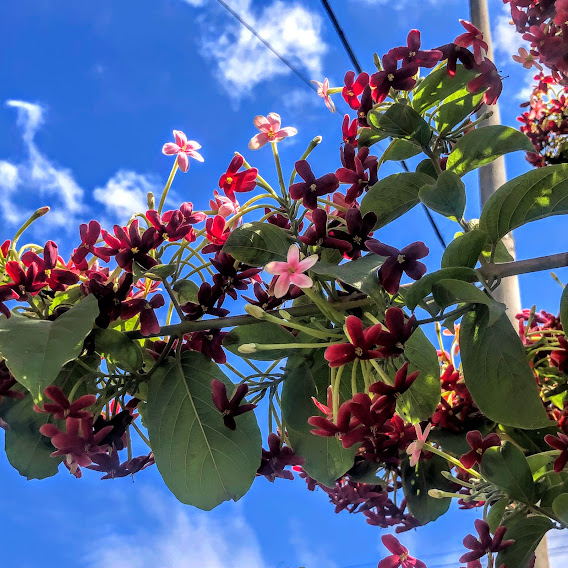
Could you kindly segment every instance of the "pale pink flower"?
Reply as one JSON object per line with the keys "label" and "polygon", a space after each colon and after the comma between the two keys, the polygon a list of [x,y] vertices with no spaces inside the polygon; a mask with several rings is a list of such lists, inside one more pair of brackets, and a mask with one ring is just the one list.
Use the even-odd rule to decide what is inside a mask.
{"label": "pale pink flower", "polygon": [[533,67],[535,67],[541,71],[543,70],[542,66],[535,60],[533,55],[526,50],[525,48],[521,47],[518,51],[519,55],[513,55],[512,58],[517,62],[522,64],[525,69],[530,69]]}
{"label": "pale pink flower", "polygon": [[209,202],[211,209],[215,215],[219,215],[226,218],[239,212],[240,206],[238,202],[232,200],[228,197],[220,194],[215,190],[213,195],[214,199]]}
{"label": "pale pink flower", "polygon": [[325,104],[329,110],[333,113],[335,112],[335,106],[328,93],[329,87],[329,82],[328,78],[325,78],[323,83],[313,80],[311,82],[317,85],[317,94],[324,99]]}
{"label": "pale pink flower", "polygon": [[271,262],[266,265],[265,270],[269,273],[278,276],[274,288],[274,294],[276,298],[282,298],[288,291],[292,283],[301,288],[310,288],[313,284],[312,279],[303,273],[312,267],[318,261],[318,255],[313,255],[309,256],[300,261],[299,254],[299,248],[293,244],[289,248],[287,256],[287,262]]}
{"label": "pale pink flower", "polygon": [[417,436],[417,440],[411,443],[408,447],[406,451],[410,458],[410,466],[413,467],[418,463],[423,448],[426,442],[427,437],[429,434],[433,424],[428,424],[423,433],[420,426],[416,423],[415,428]]}
{"label": "pale pink flower", "polygon": [[177,164],[182,172],[187,172],[189,167],[189,156],[203,163],[204,159],[196,150],[200,149],[201,145],[195,141],[188,141],[186,136],[182,131],[174,130],[175,143],[165,143],[162,149],[163,154],[168,155],[177,155]]}
{"label": "pale pink flower", "polygon": [[287,137],[297,134],[297,129],[293,127],[289,127],[281,128],[281,117],[276,113],[269,113],[267,117],[261,116],[259,115],[254,118],[254,124],[260,131],[260,133],[254,136],[249,143],[249,149],[256,150],[267,144],[269,142],[278,142]]}

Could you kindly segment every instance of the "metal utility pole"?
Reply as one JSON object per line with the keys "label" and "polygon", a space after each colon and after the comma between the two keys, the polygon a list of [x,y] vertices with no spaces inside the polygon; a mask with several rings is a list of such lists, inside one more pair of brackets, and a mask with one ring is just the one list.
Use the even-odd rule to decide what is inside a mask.
{"label": "metal utility pole", "polygon": [[[480,197],[482,206],[497,189],[507,181],[504,157],[500,157],[479,170]],[[507,307],[507,314],[516,327],[515,315],[521,311],[520,290],[518,277],[514,276],[503,279],[495,294],[496,299],[504,303]],[[493,55],[490,23],[487,0],[470,0],[471,22],[483,32],[484,39],[488,45],[488,57],[494,61]],[[550,568],[547,541],[545,536],[536,550],[536,559],[535,568]],[[482,125],[500,125],[500,115],[498,104],[493,104],[490,110],[494,112]],[[510,254],[515,258],[515,246],[513,236],[509,233],[503,239],[505,245]],[[485,106],[479,111],[478,117],[488,110]]]}

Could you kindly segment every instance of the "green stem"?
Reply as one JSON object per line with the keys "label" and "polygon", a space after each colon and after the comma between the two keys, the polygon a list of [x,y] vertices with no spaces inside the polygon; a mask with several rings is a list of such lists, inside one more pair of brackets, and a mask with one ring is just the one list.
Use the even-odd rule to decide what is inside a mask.
{"label": "green stem", "polygon": [[271,145],[275,162],[276,167],[280,186],[283,200],[287,204],[289,203],[289,199],[285,185],[283,175],[281,164],[279,156],[276,142],[272,142]]}
{"label": "green stem", "polygon": [[168,193],[178,168],[177,158],[173,165],[167,181],[161,196],[157,212],[160,214],[163,208]]}

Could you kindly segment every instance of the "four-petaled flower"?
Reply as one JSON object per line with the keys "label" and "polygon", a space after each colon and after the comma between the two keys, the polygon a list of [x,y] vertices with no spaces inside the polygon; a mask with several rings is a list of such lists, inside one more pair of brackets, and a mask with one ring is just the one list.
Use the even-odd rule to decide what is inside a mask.
{"label": "four-petaled flower", "polygon": [[301,288],[309,288],[314,284],[310,277],[303,273],[312,267],[318,261],[318,255],[313,255],[309,256],[300,261],[300,249],[294,244],[290,246],[287,255],[287,262],[282,262],[278,261],[270,262],[266,265],[265,270],[270,274],[277,275],[278,277],[274,286],[274,296],[281,299],[288,291],[292,283]]}
{"label": "four-petaled flower", "polygon": [[325,104],[329,110],[333,113],[335,112],[335,106],[328,93],[329,87],[329,81],[326,77],[323,82],[323,83],[313,80],[311,82],[317,85],[317,94],[324,99]]}
{"label": "four-petaled flower", "polygon": [[512,59],[519,63],[521,63],[525,69],[530,69],[534,67],[542,71],[543,69],[541,65],[535,59],[534,54],[530,53],[523,47],[518,49],[518,55],[513,55]]}
{"label": "four-petaled flower", "polygon": [[305,181],[292,184],[289,189],[290,196],[296,200],[302,199],[303,205],[308,209],[314,210],[317,206],[317,197],[319,197],[335,191],[339,186],[339,181],[334,173],[328,173],[318,178],[315,177],[309,164],[306,160],[300,160],[295,163],[295,167],[298,174]]}
{"label": "four-petaled flower", "polygon": [[475,26],[466,20],[460,19],[459,21],[466,30],[466,32],[455,38],[454,43],[460,47],[466,48],[473,46],[474,57],[477,64],[481,64],[484,59],[484,56],[488,49],[488,44],[484,41],[482,32]]}
{"label": "four-petaled flower", "polygon": [[177,164],[182,172],[187,172],[189,167],[189,156],[203,163],[204,158],[196,151],[201,148],[201,145],[195,141],[188,141],[186,136],[182,131],[174,130],[175,143],[172,142],[164,144],[162,151],[165,155],[177,155]]}
{"label": "four-petaled flower", "polygon": [[244,384],[239,384],[230,400],[227,395],[227,388],[224,382],[214,378],[211,383],[212,391],[212,399],[215,406],[222,415],[225,426],[232,430],[236,429],[235,417],[256,408],[256,404],[241,404],[248,391],[248,386]]}
{"label": "four-petaled flower", "polygon": [[393,535],[388,534],[382,536],[381,539],[384,545],[392,554],[392,555],[384,559],[379,562],[377,568],[427,568],[423,562],[409,555],[408,549],[401,544]]}
{"label": "four-petaled flower", "polygon": [[415,76],[418,70],[418,66],[415,62],[406,65],[402,65],[400,69],[397,69],[397,60],[395,56],[391,54],[385,54],[382,61],[383,70],[372,75],[370,79],[370,85],[372,89],[372,94],[373,100],[377,103],[382,103],[389,93],[390,89],[401,90],[411,90],[416,83]]}
{"label": "four-petaled flower", "polygon": [[34,405],[34,411],[41,413],[48,413],[53,414],[55,419],[60,420],[64,420],[68,418],[82,419],[92,417],[92,413],[85,409],[96,403],[96,396],[91,394],[84,395],[71,403],[63,391],[59,386],[50,386],[45,389],[44,393],[54,403],[44,403],[43,408],[39,407],[38,405]]}
{"label": "four-petaled flower", "polygon": [[413,467],[419,462],[421,453],[424,447],[427,438],[429,434],[432,427],[430,422],[422,432],[422,430],[419,424],[415,424],[415,429],[417,437],[416,441],[412,442],[408,447],[406,451],[410,458],[410,466]]}
{"label": "four-petaled flower", "polygon": [[365,72],[360,73],[355,80],[355,72],[351,71],[347,71],[344,77],[344,81],[345,85],[342,91],[343,98],[352,109],[357,110],[360,105],[359,96],[363,91],[365,87],[369,84],[369,75]]}
{"label": "four-petaled flower", "polygon": [[432,68],[439,62],[442,57],[442,52],[438,50],[420,50],[421,45],[420,30],[414,29],[407,34],[407,46],[394,48],[389,51],[389,54],[394,56],[398,60],[403,60],[403,65],[413,63],[425,68]]}
{"label": "four-petaled flower", "polygon": [[219,186],[232,201],[236,200],[234,192],[248,192],[252,190],[256,187],[256,180],[258,172],[257,168],[251,168],[243,171],[239,171],[244,162],[244,157],[239,154],[233,157],[226,171],[219,180]]}
{"label": "four-petaled flower", "polygon": [[506,526],[499,526],[495,531],[492,539],[488,523],[480,519],[475,519],[474,524],[479,536],[477,539],[473,534],[469,534],[462,540],[465,547],[471,550],[460,557],[459,562],[471,562],[480,559],[489,552],[495,553],[500,552],[513,544],[515,540],[503,540],[504,535],[507,530]]}
{"label": "four-petaled flower", "polygon": [[276,113],[269,113],[267,117],[259,115],[254,118],[254,124],[260,131],[260,133],[254,136],[250,141],[248,147],[252,150],[256,150],[264,146],[269,142],[274,143],[279,142],[285,138],[297,134],[297,129],[293,127],[287,127],[281,128],[281,117]]}
{"label": "four-petaled flower", "polygon": [[480,432],[476,430],[467,433],[466,440],[472,449],[460,457],[460,461],[465,469],[471,469],[475,463],[480,464],[483,455],[486,450],[491,447],[498,447],[501,443],[501,439],[496,433],[492,433],[483,438]]}

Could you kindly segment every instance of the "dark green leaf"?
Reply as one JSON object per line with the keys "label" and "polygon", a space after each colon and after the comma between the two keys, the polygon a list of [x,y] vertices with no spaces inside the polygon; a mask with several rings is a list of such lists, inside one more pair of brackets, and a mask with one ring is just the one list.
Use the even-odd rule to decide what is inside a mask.
{"label": "dark green leaf", "polygon": [[395,103],[384,112],[373,110],[369,111],[368,116],[368,120],[374,129],[384,132],[387,136],[395,138],[410,139],[415,141],[421,146],[427,146],[431,138],[432,132],[425,120],[410,106],[405,104]]}
{"label": "dark green leaf", "polygon": [[481,463],[481,472],[484,478],[505,492],[510,498],[526,504],[533,504],[535,488],[530,467],[522,451],[510,442],[506,441],[500,448],[494,447],[487,449],[483,455]]}
{"label": "dark green leaf", "polygon": [[471,114],[481,101],[483,97],[483,93],[471,94],[466,88],[462,88],[448,97],[438,111],[436,117],[436,127],[441,134],[446,133],[465,120],[467,116]]}
{"label": "dark green leaf", "polygon": [[493,534],[501,524],[503,517],[505,511],[510,502],[510,499],[504,496],[492,505],[487,516],[486,520],[489,525],[491,531]]}
{"label": "dark green leaf", "polygon": [[528,151],[535,151],[530,139],[526,135],[511,127],[500,125],[478,127],[460,138],[448,157],[447,168],[462,176],[468,172],[487,164],[507,153],[523,150]]}
{"label": "dark green leaf", "polygon": [[282,392],[282,415],[292,448],[297,455],[303,457],[306,461],[303,467],[309,475],[327,487],[333,487],[336,479],[342,477],[353,465],[354,457],[357,450],[356,445],[349,449],[344,449],[340,441],[335,437],[328,438],[314,435],[310,433],[312,428],[307,421],[310,416],[321,415],[311,398],[316,395],[316,387],[310,371],[307,365],[302,365],[291,370],[285,379]]}
{"label": "dark green leaf", "polygon": [[447,246],[442,256],[441,267],[444,268],[455,266],[462,266],[474,268],[477,263],[487,240],[487,236],[482,230],[474,230],[467,233],[462,233],[455,237],[453,241]]}
{"label": "dark green leaf", "polygon": [[173,284],[172,288],[180,304],[186,304],[187,302],[191,302],[198,303],[198,298],[199,286],[192,281],[188,280],[178,280]]}
{"label": "dark green leaf", "polygon": [[434,298],[438,306],[442,309],[454,304],[461,303],[472,303],[484,305],[489,309],[489,316],[488,325],[491,326],[505,313],[506,305],[496,301],[488,296],[481,290],[472,284],[460,280],[452,279],[444,279],[438,281],[433,284],[432,290]]}
{"label": "dark green leaf", "polygon": [[453,491],[452,483],[441,474],[442,471],[448,471],[447,462],[442,458],[435,455],[430,459],[419,461],[416,467],[411,467],[406,457],[401,464],[402,470],[402,481],[404,493],[408,500],[408,511],[423,524],[433,521],[448,511],[451,502],[450,498],[437,499],[428,495],[429,489],[438,489],[448,491]]}
{"label": "dark green leaf", "polygon": [[70,286],[64,291],[57,292],[55,296],[51,301],[49,307],[49,311],[51,315],[57,307],[61,305],[66,306],[71,306],[77,303],[83,296],[81,289],[81,284]]}
{"label": "dark green leaf", "polygon": [[231,499],[236,501],[248,491],[254,479],[261,460],[261,439],[260,432],[254,413],[248,412],[236,417],[237,429],[233,431],[224,426],[222,416],[212,402],[211,380],[218,379],[227,385],[229,398],[234,389],[233,385],[216,364],[197,352],[190,351],[182,354],[180,360],[165,361],[154,374],[149,384],[146,421],[151,444],[158,469],[168,487],[181,502],[193,505],[204,510],[210,510],[224,501]]}
{"label": "dark green leaf", "polygon": [[176,264],[160,264],[153,267],[145,272],[144,276],[152,280],[157,281],[162,281],[173,274],[176,269]]}
{"label": "dark green leaf", "polygon": [[473,269],[465,267],[449,267],[427,274],[413,284],[407,291],[405,297],[405,301],[406,305],[410,310],[414,310],[421,301],[432,292],[432,287],[435,282],[445,279],[456,279],[463,280],[467,282],[474,282],[478,280],[477,274]]}
{"label": "dark green leaf", "polygon": [[360,132],[358,139],[358,149],[361,149],[363,147],[369,147],[382,140],[388,137],[386,133],[378,131],[374,129],[370,128],[363,128]]}
{"label": "dark green leaf", "polygon": [[504,523],[508,530],[505,534],[505,539],[510,539],[515,540],[515,543],[498,554],[496,561],[497,566],[505,565],[512,568],[527,568],[538,545],[544,536],[554,525],[551,520],[544,516],[538,515],[528,517],[518,516],[510,519],[508,518]]}
{"label": "dark green leaf", "polygon": [[38,320],[15,314],[9,319],[4,318],[0,319],[0,351],[5,359],[8,367],[18,382],[30,391],[36,403],[42,400],[44,388],[53,383],[64,364],[78,357],[81,352],[84,340],[91,330],[95,319],[99,312],[97,299],[90,294],[54,321]]}
{"label": "dark green leaf", "polygon": [[531,430],[546,426],[550,423],[539,396],[532,369],[527,361],[524,346],[505,313],[493,325],[489,326],[489,312],[485,306],[480,306],[477,310],[467,313],[462,319],[460,331],[460,350],[465,382],[474,400],[481,411],[490,419],[503,424]]}
{"label": "dark green leaf", "polygon": [[383,155],[383,161],[399,161],[408,159],[414,157],[422,151],[417,145],[407,140],[401,139],[395,139],[389,146]]}
{"label": "dark green leaf", "polygon": [[223,341],[223,346],[235,355],[249,359],[267,361],[274,361],[286,357],[295,350],[290,349],[274,349],[245,354],[238,351],[239,346],[252,343],[267,344],[282,344],[297,343],[297,339],[289,332],[276,323],[270,322],[261,322],[257,324],[238,326],[232,329]]}
{"label": "dark green leaf", "polygon": [[440,369],[435,348],[425,335],[421,328],[417,328],[405,344],[404,354],[410,363],[408,373],[420,371],[419,376],[405,393],[399,399],[397,403],[397,412],[407,417],[407,421],[416,422],[429,419],[436,409],[441,397],[440,380]]}
{"label": "dark green leaf", "polygon": [[419,198],[426,206],[439,213],[456,221],[461,219],[465,210],[466,202],[466,197],[465,186],[459,177],[454,173],[450,171],[444,171],[439,174],[438,178],[434,184],[422,187],[419,192]]}
{"label": "dark green leaf", "polygon": [[382,306],[384,303],[381,293],[381,288],[378,283],[378,277],[377,273],[379,268],[384,262],[384,257],[374,254],[369,254],[356,260],[337,265],[322,262],[318,262],[310,269],[316,274],[333,278],[345,283],[368,295],[377,305]]}
{"label": "dark green leaf", "polygon": [[532,472],[534,478],[534,474],[543,468],[554,460],[554,456],[549,455],[544,453],[540,453],[527,456],[527,461]]}
{"label": "dark green leaf", "polygon": [[558,165],[548,166],[532,170],[504,184],[490,197],[483,209],[480,220],[480,228],[488,234],[490,242],[495,243],[510,231],[526,223],[546,217],[568,213],[568,163]]}
{"label": "dark green leaf", "polygon": [[443,67],[432,72],[423,80],[415,90],[413,96],[412,105],[417,112],[421,113],[438,104],[446,98],[464,88],[477,74],[474,70],[467,70],[461,65],[457,65],[454,77],[447,74],[447,68]]}
{"label": "dark green leaf", "polygon": [[253,222],[244,224],[231,232],[223,248],[223,252],[231,255],[236,259],[246,264],[254,266],[263,266],[272,261],[285,261],[292,240],[285,230],[269,223]]}
{"label": "dark green leaf", "polygon": [[552,504],[553,511],[556,516],[564,525],[568,527],[568,493],[562,493],[555,498]]}
{"label": "dark green leaf", "polygon": [[426,174],[407,172],[391,175],[378,181],[364,196],[361,203],[361,210],[362,216],[371,211],[378,215],[374,230],[381,228],[402,215],[419,203],[419,192],[422,187],[432,183],[432,178]]}
{"label": "dark green leaf", "polygon": [[119,331],[112,329],[97,329],[93,331],[96,352],[105,357],[111,363],[126,371],[135,372],[139,371],[143,365],[143,355],[140,345]]}
{"label": "dark green leaf", "polygon": [[348,471],[349,479],[352,482],[370,484],[384,484],[384,480],[376,475],[379,468],[377,463],[364,460],[355,462],[354,466]]}
{"label": "dark green leaf", "polygon": [[[431,160],[428,158],[423,160],[417,165],[416,169],[416,173],[421,173],[427,175],[433,179],[433,180],[437,180],[438,174]],[[432,184],[432,181],[428,182]]]}

